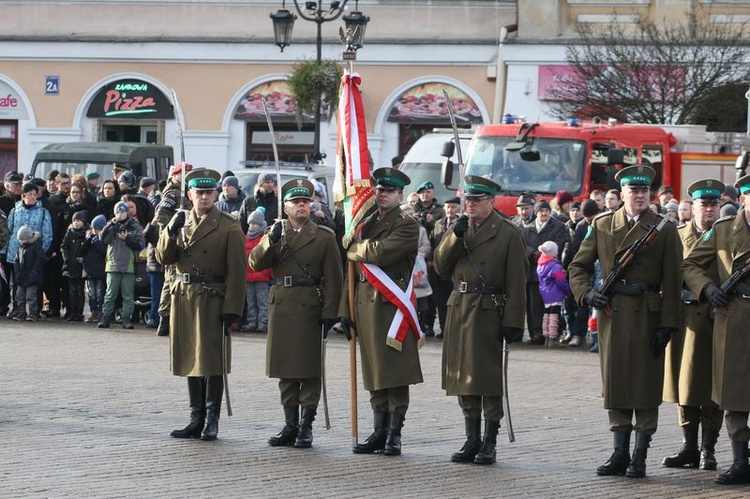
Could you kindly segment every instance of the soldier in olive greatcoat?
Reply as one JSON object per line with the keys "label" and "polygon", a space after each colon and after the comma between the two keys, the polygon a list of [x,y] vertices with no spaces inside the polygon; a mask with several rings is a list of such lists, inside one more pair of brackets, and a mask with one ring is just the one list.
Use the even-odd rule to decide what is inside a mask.
{"label": "soldier in olive greatcoat", "polygon": [[[735,184],[741,195],[742,207],[737,215],[720,218],[692,249],[682,266],[684,280],[690,289],[701,301],[710,303],[714,308],[712,380],[712,400],[725,410],[725,421],[733,452],[733,464],[726,472],[717,474],[715,481],[720,484],[750,483],[750,467],[748,463],[748,443],[750,436],[748,425],[748,414],[750,410],[750,367],[746,361],[750,356],[750,342],[748,338],[748,322],[750,318],[750,277],[745,276],[730,290],[722,289],[721,284],[728,280],[735,272],[750,265],[750,175],[744,175]],[[715,265],[718,276],[710,269]]]}
{"label": "soldier in olive greatcoat", "polygon": [[172,431],[171,436],[178,438],[200,438],[204,440],[215,440],[218,433],[218,423],[224,386],[223,374],[230,372],[231,348],[228,326],[242,315],[245,298],[246,257],[244,238],[239,225],[233,217],[216,209],[214,203],[218,193],[216,188],[220,175],[217,171],[205,169],[196,169],[186,176],[189,197],[194,206],[188,215],[184,210],[177,211],[160,235],[156,250],[156,258],[163,265],[175,265],[176,274],[170,284],[169,293],[171,298],[170,343],[171,370],[174,375],[187,377],[191,413],[190,422],[185,428]]}
{"label": "soldier in olive greatcoat", "polygon": [[291,179],[282,186],[281,193],[288,220],[277,221],[250,254],[249,263],[254,270],[272,268],[274,279],[269,296],[269,320],[266,351],[266,375],[279,379],[279,387],[286,424],[278,435],[267,440],[271,446],[293,445],[298,448],[310,448],[313,440],[312,427],[321,393],[321,355],[322,341],[336,320],[342,287],[342,266],[334,232],[327,227],[317,225],[310,220],[310,204],[314,190],[313,184],[307,179]]}
{"label": "soldier in olive greatcoat", "polygon": [[[608,461],[597,469],[598,475],[622,475],[634,478],[645,477],[647,452],[651,436],[657,431],[658,407],[662,403],[664,368],[664,352],[672,333],[680,327],[680,296],[681,278],[679,270],[682,254],[680,240],[674,223],[665,223],[649,246],[644,244],[632,263],[616,283],[610,295],[603,294],[591,284],[596,259],[600,261],[602,275],[606,277],[624,253],[637,241],[643,238],[651,228],[659,224],[663,219],[648,208],[655,171],[650,166],[636,165],[621,169],[615,177],[622,187],[623,206],[616,211],[598,215],[592,222],[578,252],[568,268],[571,288],[579,305],[597,307],[598,330],[604,406],[608,411],[610,428],[614,435],[614,452]],[[637,433],[632,461],[630,455],[630,438],[633,428]]]}
{"label": "soldier in olive greatcoat", "polygon": [[[677,454],[664,458],[663,464],[668,467],[680,467],[699,468],[703,470],[714,470],[718,467],[714,454],[715,446],[722,423],[722,410],[711,400],[713,317],[710,305],[700,301],[686,286],[682,288],[682,324],[680,330],[673,335],[666,352],[665,367],[664,400],[678,403],[678,420],[683,432],[683,443]],[[695,182],[689,186],[687,192],[693,198],[692,206],[693,220],[678,228],[683,248],[683,257],[687,257],[691,249],[712,226],[719,216],[720,197],[725,187],[719,180],[707,179]],[[698,443],[698,426],[702,427],[702,442],[699,450]],[[715,278],[716,273],[714,264],[711,270]]]}
{"label": "soldier in olive greatcoat", "polygon": [[[401,429],[409,404],[409,385],[423,382],[417,347],[424,343],[424,335],[420,330],[413,301],[409,301],[406,291],[411,290],[412,274],[417,254],[419,225],[413,218],[402,213],[400,206],[403,201],[403,188],[411,181],[403,172],[390,168],[381,168],[374,171],[377,210],[362,221],[356,231],[356,238],[347,233],[344,240],[348,260],[355,262],[357,281],[355,292],[354,317],[349,318],[348,297],[344,292],[340,314],[346,326],[351,320],[356,327],[361,352],[363,385],[370,393],[370,401],[374,414],[374,431],[365,442],[354,447],[353,453],[369,453],[382,452],[387,455],[399,455],[401,451]],[[397,314],[402,309],[408,313]]]}
{"label": "soldier in olive greatcoat", "polygon": [[[460,451],[452,455],[452,461],[491,465],[496,459],[496,439],[503,412],[501,399],[503,390],[503,338],[509,343],[522,337],[523,333],[528,263],[522,230],[508,220],[500,217],[493,209],[494,199],[501,186],[483,177],[467,176],[465,180],[466,215],[461,216],[445,234],[434,255],[435,270],[441,275],[453,277],[454,289],[448,300],[448,311],[444,336],[442,368],[442,386],[448,395],[456,395],[464,415],[467,440]],[[485,435],[481,438],[481,414],[485,415]]]}

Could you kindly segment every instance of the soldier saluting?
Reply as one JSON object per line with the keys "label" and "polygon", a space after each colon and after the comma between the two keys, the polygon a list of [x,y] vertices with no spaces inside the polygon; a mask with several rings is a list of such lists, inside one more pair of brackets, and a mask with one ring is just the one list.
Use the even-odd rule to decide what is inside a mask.
{"label": "soldier saluting", "polygon": [[[666,367],[664,389],[664,400],[678,403],[678,420],[683,432],[683,443],[677,454],[664,458],[663,464],[668,467],[685,467],[715,470],[718,466],[713,452],[722,424],[722,412],[718,405],[711,400],[713,317],[710,305],[702,301],[684,286],[682,292],[682,325],[680,331],[674,334],[666,352]],[[718,180],[706,179],[695,182],[686,189],[693,200],[692,207],[693,217],[692,221],[678,228],[683,248],[683,257],[687,257],[690,251],[711,228],[719,216],[720,198],[726,186]],[[698,442],[699,426],[702,426],[702,443],[699,451]],[[713,264],[710,269],[712,279],[719,279]]]}
{"label": "soldier saluting", "polygon": [[[355,290],[354,319],[360,343],[362,362],[363,385],[370,393],[370,401],[374,416],[374,431],[365,442],[354,447],[353,452],[359,454],[382,452],[386,455],[401,455],[401,430],[409,404],[409,385],[423,382],[418,352],[418,347],[424,340],[410,296],[413,269],[417,254],[419,225],[413,218],[404,215],[399,207],[403,200],[403,189],[411,180],[401,171],[391,168],[379,168],[373,172],[377,210],[365,219],[357,229],[357,238],[350,240],[349,234],[343,238],[348,260],[357,262],[358,281]],[[341,309],[342,325],[349,324],[348,297],[345,292]]]}
{"label": "soldier saluting", "polygon": [[230,339],[221,326],[230,324],[241,316],[245,298],[246,255],[243,235],[237,220],[214,207],[220,173],[209,169],[195,169],[186,176],[188,191],[187,195],[194,207],[189,212],[177,211],[161,234],[156,249],[157,260],[163,265],[174,265],[176,273],[169,289],[171,299],[169,333],[171,368],[174,375],[187,377],[191,413],[190,422],[185,428],[172,431],[171,437],[216,440],[224,385],[223,375],[230,372],[231,349]]}
{"label": "soldier saluting", "polygon": [[[712,400],[725,410],[725,421],[733,452],[733,464],[727,471],[716,475],[715,482],[719,484],[750,483],[750,467],[748,463],[748,442],[750,435],[748,424],[748,414],[750,410],[750,385],[747,381],[750,371],[747,359],[750,354],[750,344],[747,333],[747,324],[750,317],[750,280],[745,276],[732,289],[726,290],[721,285],[737,272],[747,267],[750,257],[750,175],[744,175],[735,184],[741,195],[742,207],[737,215],[724,217],[716,221],[711,229],[705,233],[691,251],[683,263],[682,268],[685,281],[692,292],[703,302],[708,302],[714,308]],[[712,270],[712,266],[716,266],[717,277]]]}
{"label": "soldier saluting", "polygon": [[[657,429],[658,407],[662,401],[664,369],[664,351],[672,333],[679,328],[681,246],[675,224],[665,223],[650,245],[644,245],[614,287],[611,295],[606,295],[590,285],[596,260],[600,260],[602,275],[607,276],[623,254],[661,222],[663,218],[648,208],[655,171],[650,166],[636,165],[621,169],[615,177],[622,187],[623,206],[616,211],[598,215],[592,222],[578,252],[569,266],[569,278],[572,290],[580,306],[594,306],[597,310],[598,330],[604,406],[608,411],[610,429],[614,435],[614,452],[608,461],[596,470],[598,475],[623,475],[637,479],[645,476],[647,452],[651,438]],[[633,428],[637,433],[632,461],[630,454],[630,439]]]}
{"label": "soldier saluting", "polygon": [[325,336],[336,321],[342,286],[342,265],[334,231],[326,227],[317,225],[310,220],[310,204],[314,190],[313,184],[307,179],[293,179],[282,185],[281,194],[288,220],[277,221],[250,254],[249,263],[254,270],[273,268],[274,281],[269,296],[269,318],[266,353],[266,375],[279,379],[279,387],[286,425],[277,436],[269,438],[268,443],[272,446],[293,445],[298,448],[310,448],[313,440],[312,428],[321,394],[321,327]]}
{"label": "soldier saluting", "polygon": [[[445,235],[435,252],[434,261],[437,274],[452,277],[454,288],[449,300],[443,346],[442,385],[448,395],[456,395],[465,418],[467,440],[462,449],[452,455],[452,462],[473,462],[477,464],[493,464],[496,460],[496,440],[503,413],[502,401],[503,385],[503,338],[509,343],[521,339],[523,332],[528,264],[522,230],[511,222],[500,217],[493,209],[495,195],[500,191],[500,186],[491,180],[476,176],[465,176],[466,215],[460,217]],[[485,436],[481,439],[481,422],[482,412],[485,418]]]}

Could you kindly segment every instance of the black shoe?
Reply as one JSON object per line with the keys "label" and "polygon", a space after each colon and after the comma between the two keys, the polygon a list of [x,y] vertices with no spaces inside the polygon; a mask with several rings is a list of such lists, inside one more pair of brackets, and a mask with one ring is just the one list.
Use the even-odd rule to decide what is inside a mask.
{"label": "black shoe", "polygon": [[316,407],[311,407],[307,408],[303,408],[302,411],[298,434],[295,440],[294,445],[295,448],[310,448],[313,442],[312,425],[316,415]]}
{"label": "black shoe", "polygon": [[434,337],[435,335],[434,331],[432,327],[425,327],[424,326],[423,331],[426,337]]}
{"label": "black shoe", "polygon": [[725,472],[716,475],[715,479],[715,483],[724,485],[745,484],[750,483],[750,467],[748,464],[748,442],[744,441],[732,441],[733,463],[731,467]]}
{"label": "black shoe", "polygon": [[169,336],[169,323],[170,315],[165,315],[160,317],[159,322],[157,329],[157,336]]}
{"label": "black shoe", "polygon": [[134,328],[133,324],[131,322],[127,321],[123,321],[121,327],[124,329],[129,330],[133,330]]}
{"label": "black shoe", "polygon": [[394,413],[390,413],[390,423],[384,449],[384,455],[394,456],[401,455],[401,431],[405,417],[405,415],[393,412]]}
{"label": "black shoe", "polygon": [[112,317],[111,315],[103,315],[101,320],[96,327],[101,328],[109,328],[111,323]]}
{"label": "black shoe", "polygon": [[369,454],[378,453],[384,451],[387,437],[387,434],[390,418],[388,413],[378,412],[374,412],[374,432],[366,439],[364,443],[355,445],[352,450],[354,454]]}
{"label": "black shoe", "polygon": [[268,444],[271,446],[287,446],[294,445],[299,432],[299,406],[284,406],[285,421],[285,425],[277,435],[268,439]]}
{"label": "black shoe", "polygon": [[545,338],[542,336],[538,337],[533,337],[529,340],[529,344],[534,345],[544,345],[545,343]]}
{"label": "black shoe", "polygon": [[646,464],[647,454],[651,438],[652,437],[641,432],[636,432],[635,446],[632,459],[626,471],[626,477],[631,478],[644,478],[646,475]]}
{"label": "black shoe", "polygon": [[460,451],[452,454],[451,459],[452,462],[461,463],[472,463],[480,449],[481,443],[481,419],[473,419],[465,418],[465,426],[467,439]]}
{"label": "black shoe", "polygon": [[680,468],[684,467],[691,468],[697,468],[700,461],[700,453],[697,442],[698,436],[698,425],[694,426],[686,426],[682,428],[683,432],[683,443],[679,450],[676,454],[664,458],[662,463],[665,467],[676,468]]}
{"label": "black shoe", "polygon": [[719,430],[713,429],[708,429],[704,427],[702,430],[702,442],[700,452],[699,470],[717,470],[717,462],[715,456],[715,447],[719,434]]}
{"label": "black shoe", "polygon": [[48,310],[45,312],[44,310],[42,313],[45,317],[50,318],[58,318],[61,316],[59,310],[55,311],[56,310]]}
{"label": "black shoe", "polygon": [[485,465],[494,464],[496,461],[496,440],[500,424],[500,420],[485,420],[485,434],[480,448],[474,459],[475,464]]}
{"label": "black shoe", "polygon": [[206,411],[205,406],[205,378],[201,377],[187,377],[190,402],[191,415],[189,424],[185,428],[173,430],[169,435],[174,438],[200,438],[203,429],[205,424]]}
{"label": "black shoe", "polygon": [[602,476],[624,475],[626,472],[631,460],[629,447],[630,443],[631,431],[619,430],[614,432],[614,452],[607,461],[596,469],[597,475]]}

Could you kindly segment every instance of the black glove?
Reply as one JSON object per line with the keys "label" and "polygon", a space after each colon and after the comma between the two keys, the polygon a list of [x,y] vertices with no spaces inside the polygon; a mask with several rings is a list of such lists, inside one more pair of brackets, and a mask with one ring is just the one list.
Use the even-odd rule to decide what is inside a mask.
{"label": "black glove", "polygon": [[672,329],[668,328],[659,328],[653,333],[652,338],[652,346],[655,357],[659,358],[664,353],[665,349],[671,338]]}
{"label": "black glove", "polygon": [[467,215],[462,215],[454,222],[453,227],[453,231],[457,238],[463,238],[469,227],[469,219]]}
{"label": "black glove", "polygon": [[705,298],[713,307],[718,308],[723,308],[728,306],[730,301],[729,295],[718,286],[714,283],[709,283],[704,287],[702,292]]}
{"label": "black glove", "polygon": [[519,328],[511,327],[502,327],[502,333],[504,338],[507,343],[510,344],[514,342],[521,341],[523,337],[523,329]]}
{"label": "black glove", "polygon": [[221,316],[221,321],[228,327],[232,324],[239,321],[242,317],[239,315],[227,313],[222,313]]}
{"label": "black glove", "polygon": [[343,317],[339,320],[341,326],[344,330],[345,335],[348,341],[351,341],[352,337],[351,334],[351,330],[354,329],[356,337],[356,327],[352,321],[349,318]]}
{"label": "black glove", "polygon": [[186,211],[177,211],[173,216],[167,226],[167,232],[170,238],[175,238],[180,230],[184,227],[186,220]]}
{"label": "black glove", "polygon": [[326,319],[324,318],[320,320],[320,324],[323,330],[323,338],[326,339],[330,330],[337,321],[334,319]]}
{"label": "black glove", "polygon": [[269,240],[272,244],[276,244],[280,240],[282,233],[282,223],[284,223],[280,221],[276,221],[269,232]]}
{"label": "black glove", "polygon": [[597,309],[603,310],[609,305],[609,301],[608,297],[603,294],[596,289],[592,287],[584,296],[584,302],[589,305]]}

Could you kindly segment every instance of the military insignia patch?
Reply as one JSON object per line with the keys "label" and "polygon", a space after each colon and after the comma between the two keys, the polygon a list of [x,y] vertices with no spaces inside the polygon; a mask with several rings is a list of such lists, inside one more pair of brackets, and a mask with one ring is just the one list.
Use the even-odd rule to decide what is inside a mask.
{"label": "military insignia patch", "polygon": [[589,225],[585,236],[584,239],[588,239],[593,233],[594,230],[593,225]]}
{"label": "military insignia patch", "polygon": [[710,229],[702,236],[701,241],[705,243],[706,242],[707,242],[712,238],[713,234],[713,229]]}

